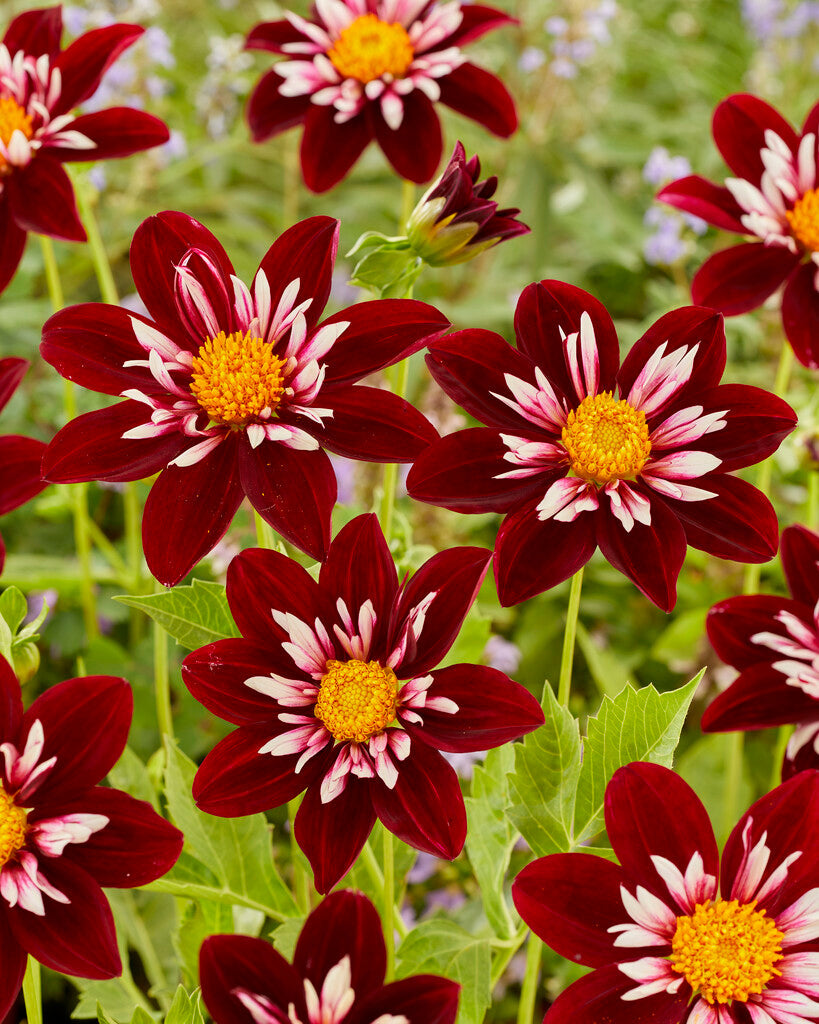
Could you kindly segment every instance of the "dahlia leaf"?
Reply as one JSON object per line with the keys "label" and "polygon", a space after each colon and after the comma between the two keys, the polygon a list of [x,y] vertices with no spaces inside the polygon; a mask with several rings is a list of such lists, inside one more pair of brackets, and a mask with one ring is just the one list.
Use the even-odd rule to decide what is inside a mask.
{"label": "dahlia leaf", "polygon": [[122,595],[114,599],[131,607],[139,608],[165,629],[178,645],[193,650],[218,640],[240,635],[230,613],[225,594],[225,588],[221,584],[194,579],[191,585],[181,586],[155,594],[143,596]]}
{"label": "dahlia leaf", "polygon": [[651,685],[636,690],[627,685],[615,698],[605,697],[596,717],[589,717],[586,739],[583,744],[583,760],[577,792],[574,827],[574,844],[578,845],[598,834],[604,828],[603,809],[605,788],[614,773],[619,767],[634,761],[647,761],[670,767],[689,707],[703,674],[704,668],[688,683],[676,690],[661,694]]}
{"label": "dahlia leaf", "polygon": [[196,989],[189,995],[182,986],[178,986],[173,1001],[166,1017],[165,1024],[205,1024],[201,1005],[200,989]]}
{"label": "dahlia leaf", "polygon": [[462,987],[460,997],[457,1024],[481,1024],[491,1001],[491,962],[490,939],[478,937],[441,916],[422,922],[413,929],[401,945],[398,953],[397,976],[401,978],[417,974],[437,974],[459,983]]}
{"label": "dahlia leaf", "polygon": [[469,827],[467,832],[466,849],[478,882],[485,913],[496,935],[510,939],[516,929],[503,892],[503,884],[517,834],[505,812],[510,803],[509,776],[513,769],[515,758],[514,748],[509,744],[488,751],[484,764],[475,766],[472,782],[471,796],[465,799]]}
{"label": "dahlia leaf", "polygon": [[177,926],[173,939],[173,946],[179,960],[182,978],[185,983],[194,984],[199,976],[199,954],[202,943],[209,935],[230,933],[235,930],[234,911],[236,907],[204,898],[195,901],[187,900],[180,904],[177,916]]}
{"label": "dahlia leaf", "polygon": [[297,941],[307,916],[303,915],[298,917],[289,918],[276,928],[271,937],[276,950],[287,960],[292,961]]}

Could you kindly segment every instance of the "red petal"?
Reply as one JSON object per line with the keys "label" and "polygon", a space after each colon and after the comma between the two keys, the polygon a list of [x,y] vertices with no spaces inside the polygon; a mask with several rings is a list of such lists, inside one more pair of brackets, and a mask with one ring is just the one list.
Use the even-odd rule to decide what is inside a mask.
{"label": "red petal", "polygon": [[389,1019],[390,1014],[426,1024],[454,1024],[457,1015],[460,984],[432,975],[415,975],[385,986],[362,1001],[360,1005],[357,1000],[354,1010],[355,1018],[350,1017],[350,1024],[362,1024],[380,1019],[383,1013]]}
{"label": "red petal", "polygon": [[329,459],[322,450],[294,450],[275,442],[265,442],[253,450],[243,432],[239,444],[239,469],[242,487],[254,508],[282,537],[317,560],[324,560],[329,546],[331,531],[330,517],[337,493],[337,481]]}
{"label": "red petal", "polygon": [[675,996],[664,992],[635,1000],[624,1000],[623,994],[637,987],[638,983],[627,977],[614,964],[597,970],[575,982],[558,997],[548,1010],[548,1024],[648,1024],[680,1024],[686,1017],[686,1011],[691,991],[686,983]]}
{"label": "red petal", "polygon": [[149,113],[126,107],[114,107],[84,115],[75,119],[71,124],[71,130],[80,132],[96,144],[96,148],[91,151],[45,144],[43,151],[63,162],[85,162],[91,159],[95,160],[124,157],[166,143],[169,138],[169,131],[164,122]]}
{"label": "red petal", "polygon": [[23,709],[20,684],[11,667],[4,657],[0,655],[0,735],[3,739],[16,737],[23,714]]}
{"label": "red petal", "polygon": [[516,19],[501,11],[484,5],[468,3],[461,6],[461,20],[457,29],[449,36],[435,44],[434,50],[439,51],[454,45],[461,47],[481,37],[488,32],[505,25],[515,25],[519,23]]}
{"label": "red petal", "polygon": [[440,121],[433,105],[429,98],[419,90],[415,90],[400,98],[403,105],[403,116],[400,126],[396,129],[389,127],[381,114],[380,107],[373,104],[372,113],[376,138],[387,159],[397,173],[402,177],[416,183],[427,183],[434,175],[441,160],[443,145]]}
{"label": "red petal", "polygon": [[441,90],[440,101],[459,113],[481,124],[494,134],[501,137],[508,137],[517,130],[518,122],[513,100],[503,84],[495,75],[467,61],[449,74],[438,80]]}
{"label": "red petal", "polygon": [[504,673],[486,666],[460,664],[433,671],[433,682],[428,691],[428,698],[444,697],[455,702],[459,710],[452,715],[428,706],[422,710],[423,726],[406,724],[406,729],[411,735],[441,750],[456,752],[482,751],[513,741],[544,724],[544,715],[539,703],[526,688],[508,678]]}
{"label": "red petal", "polygon": [[[61,72],[62,86],[59,98],[52,112],[52,117],[69,111],[89,98],[97,89],[105,72],[121,53],[132,45],[142,34],[144,29],[136,25],[120,23],[91,30],[73,41],[59,56],[55,65]],[[70,128],[76,128],[76,121]]]}
{"label": "red petal", "polygon": [[819,535],[799,525],[786,528],[781,536],[781,560],[790,591],[795,599],[809,605],[812,609],[819,596]]}
{"label": "red petal", "polygon": [[533,507],[529,506],[507,516],[501,526],[496,539],[494,568],[500,604],[507,607],[547,590],[573,575],[587,562],[597,547],[595,515],[583,512],[573,522],[567,523],[551,519],[540,521]]}
{"label": "red petal", "polygon": [[808,605],[771,595],[744,595],[727,599],[713,606],[708,613],[706,623],[709,640],[722,660],[740,670],[761,662],[772,662],[783,658],[781,654],[765,646],[753,642],[751,638],[759,632],[772,632],[784,637],[789,635],[777,617],[780,612],[786,612],[797,617],[810,629],[814,629],[812,616],[813,600]]}
{"label": "red petal", "polygon": [[2,482],[0,489],[0,515],[19,507],[43,490],[48,484],[41,478],[41,462],[46,447],[44,443],[31,438],[14,435],[0,436],[0,478]]}
{"label": "red petal", "polygon": [[30,10],[19,15],[11,21],[2,40],[12,57],[20,49],[30,56],[37,57],[46,54],[52,59],[59,53],[62,30],[62,7],[58,5],[49,8]]}
{"label": "red petal", "polygon": [[10,931],[6,922],[4,915],[0,912],[0,960],[3,964],[3,970],[0,974],[0,1020],[5,1020],[15,1004],[22,985],[27,963],[27,955]]}
{"label": "red petal", "polygon": [[14,222],[9,202],[0,197],[0,293],[5,289],[12,279],[20,262],[25,246],[27,233]]}
{"label": "red petal", "polygon": [[371,462],[411,462],[432,443],[438,440],[438,433],[426,417],[405,400],[382,389],[359,385],[323,391],[319,399],[322,407],[333,411],[332,417],[323,422],[321,427],[311,425],[310,432],[325,448],[344,457]]}
{"label": "red petal", "polygon": [[260,23],[253,27],[249,33],[245,45],[246,49],[262,50],[277,53],[287,52],[282,47],[295,42],[304,42],[306,38],[304,34],[285,19],[277,21]]}
{"label": "red petal", "polygon": [[599,380],[597,391],[612,390],[620,359],[617,335],[609,313],[598,300],[580,288],[554,280],[543,280],[525,288],[518,301],[514,320],[515,332],[520,350],[528,355],[544,372],[550,383],[574,404],[576,391],[567,367],[563,337],[580,330],[581,316],[585,311],[591,317],[596,342]]}
{"label": "red petal", "polygon": [[409,639],[404,655],[395,669],[401,680],[424,674],[436,666],[451,647],[478,593],[489,566],[491,551],[477,547],[457,547],[437,554],[424,563],[403,587],[390,623],[389,652],[398,643],[415,607],[430,594],[435,594],[428,608],[420,634],[416,640]]}
{"label": "red petal", "polygon": [[149,569],[164,586],[174,586],[219,542],[229,526],[243,498],[237,465],[235,439],[229,437],[193,466],[169,466],[161,472],[152,488],[145,505],[142,526],[143,549]]}
{"label": "red petal", "polygon": [[150,413],[144,404],[134,401],[125,401],[113,406],[77,417],[59,431],[43,454],[42,474],[49,482],[66,483],[93,480],[126,481],[143,479],[165,468],[169,461],[192,443],[179,432],[148,439],[123,439],[122,433],[149,420]]}
{"label": "red petal", "polygon": [[342,124],[335,123],[333,107],[311,105],[306,116],[300,152],[302,169],[305,183],[313,192],[319,193],[327,191],[343,179],[372,139],[374,133],[365,112]]}
{"label": "red petal", "polygon": [[765,246],[761,241],[741,244],[718,252],[709,258],[698,271],[692,283],[692,296],[695,303],[718,310],[726,315],[737,315],[753,309],[762,304],[785,280],[798,264],[800,257],[783,246]]}
{"label": "red petal", "polygon": [[393,789],[389,789],[379,780],[374,780],[370,791],[375,811],[385,827],[409,845],[448,860],[454,859],[463,848],[467,827],[465,810],[457,775],[441,754],[421,743],[412,740],[409,758],[398,763],[398,779]]}
{"label": "red petal", "polygon": [[28,360],[16,357],[7,357],[0,360],[0,411],[6,405],[24,377],[30,364]]}
{"label": "red petal", "polygon": [[803,124],[802,131],[803,136],[809,133],[817,134],[819,130],[819,102],[817,102],[808,113]]}
{"label": "red petal", "polygon": [[724,230],[735,232],[743,235],[748,233],[741,221],[744,211],[726,187],[717,185],[697,175],[690,175],[671,182],[658,192],[656,199],[700,218]]}
{"label": "red petal", "polygon": [[718,695],[703,714],[701,728],[706,732],[766,729],[782,724],[801,723],[819,720],[819,700],[797,687],[788,685],[785,675],[773,668],[768,658],[745,668],[726,690]]}
{"label": "red petal", "polygon": [[203,1000],[210,1015],[221,1024],[248,1024],[249,1014],[234,992],[238,989],[264,996],[286,1016],[288,1005],[293,1004],[297,1015],[306,1016],[303,981],[295,969],[268,942],[243,935],[212,935],[205,939],[200,949],[199,970]]}
{"label": "red petal", "polygon": [[386,952],[379,914],[368,898],[362,893],[345,890],[329,894],[308,917],[298,938],[293,959],[294,966],[305,979],[309,979],[319,993],[328,972],[346,956],[350,958],[351,980],[350,987],[354,990],[357,1004],[361,998],[382,986],[386,972]]}
{"label": "red petal", "polygon": [[283,80],[274,69],[263,75],[250,96],[247,109],[247,117],[254,142],[262,142],[304,121],[312,105],[309,95],[289,97],[279,95],[279,88]]}
{"label": "red petal", "polygon": [[550,947],[567,959],[591,967],[604,966],[624,955],[614,945],[614,935],[607,930],[628,920],[619,889],[629,881],[620,866],[600,857],[583,853],[553,854],[539,859],[526,866],[517,876],[512,885],[512,896],[516,908],[526,924]]}
{"label": "red petal", "polygon": [[788,122],[771,106],[757,97],[747,94],[734,94],[720,103],[714,113],[712,125],[714,140],[725,161],[736,175],[758,186],[764,169],[760,151],[767,146],[764,137],[766,130],[773,130],[796,155],[800,139]]}
{"label": "red petal", "polygon": [[57,161],[44,154],[38,154],[25,168],[17,170],[7,178],[8,203],[16,225],[23,230],[71,241],[86,241],[86,235],[77,211],[72,183],[67,174]]}
{"label": "red petal", "polygon": [[314,882],[317,892],[326,895],[353,865],[369,836],[376,819],[371,800],[371,784],[350,776],[343,792],[327,804],[321,802],[318,782],[308,788],[295,818],[295,835],[299,846],[309,861],[314,874]]}
{"label": "red petal", "polygon": [[782,299],[782,316],[785,333],[797,357],[802,364],[811,368],[819,367],[819,345],[816,340],[819,335],[819,295],[817,291],[815,281],[819,268],[811,261],[802,266],[792,275],[785,288]]}
{"label": "red petal", "polygon": [[719,865],[719,853],[708,813],[692,789],[671,770],[656,764],[635,762],[617,770],[606,788],[605,799],[605,817],[607,834],[624,873],[635,884],[645,885],[673,909],[667,884],[654,866],[653,858],[659,856],[671,861],[684,875],[694,855],[700,854],[705,872],[717,878]]}
{"label": "red petal", "polygon": [[730,384],[716,387],[700,393],[696,400],[706,414],[712,411],[727,410],[724,427],[692,443],[691,447],[710,452],[722,460],[720,472],[730,472],[762,461],[778,449],[782,441],[796,427],[796,414],[786,402],[765,390],[747,385]]}
{"label": "red petal", "polygon": [[62,856],[77,864],[104,887],[130,888],[147,884],[167,873],[178,859],[183,843],[183,834],[155,812],[149,803],[134,798],[119,790],[106,787],[96,787],[70,803],[61,805],[58,814],[87,813],[102,814],[109,818],[109,823],[81,844],[68,844]]}

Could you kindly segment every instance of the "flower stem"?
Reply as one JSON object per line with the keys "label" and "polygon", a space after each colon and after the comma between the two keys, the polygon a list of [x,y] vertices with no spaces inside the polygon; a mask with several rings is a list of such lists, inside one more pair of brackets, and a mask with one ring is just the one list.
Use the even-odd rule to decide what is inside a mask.
{"label": "flower stem", "polygon": [[274,532],[272,528],[260,515],[255,509],[254,511],[254,518],[257,540],[257,545],[261,548],[275,550],[276,546],[276,541]]}
{"label": "flower stem", "polygon": [[562,653],[558,691],[558,700],[561,705],[568,707],[572,673],[578,616],[584,569],[582,566],[572,577],[567,612]]}
{"label": "flower stem", "polygon": [[491,991],[498,984],[512,959],[523,944],[526,938],[529,929],[524,925],[513,937],[511,940],[498,950],[498,956],[493,966],[490,981]]}
{"label": "flower stem", "polygon": [[[381,506],[381,524],[384,535],[389,546],[392,533],[398,476],[398,465],[394,463],[389,463],[384,466],[383,491]],[[398,367],[391,368],[393,372],[390,376],[394,385],[393,389],[395,394],[402,398],[405,397],[408,382],[409,370],[409,359],[404,359]]]}
{"label": "flower stem", "polygon": [[531,932],[528,943],[525,974],[522,986],[517,1018],[517,1024],[532,1024],[534,1013],[541,962],[541,957],[543,944],[542,940]]}
{"label": "flower stem", "polygon": [[406,226],[415,204],[415,187],[413,183],[405,179],[402,184],[401,206],[400,219],[398,227],[398,234],[402,235],[406,233]]}
{"label": "flower stem", "polygon": [[[362,849],[361,862],[369,875],[376,889],[383,892],[384,888],[384,876],[381,867],[368,839]],[[409,934],[409,930],[401,915],[399,906],[395,903],[393,918],[394,927],[402,940]]]}
{"label": "flower stem", "polygon": [[806,512],[806,526],[815,532],[819,526],[819,468],[812,466],[808,472],[808,498]]}
{"label": "flower stem", "polygon": [[93,208],[89,199],[89,190],[86,182],[78,181],[75,188],[78,210],[88,238],[88,246],[91,256],[102,299],[107,304],[119,305],[119,297],[113,275]]}
{"label": "flower stem", "polygon": [[384,826],[382,830],[383,854],[383,875],[384,879],[382,912],[383,916],[383,926],[387,952],[387,963],[386,982],[392,981],[395,975],[394,899],[395,882],[394,861],[394,847],[393,834]]}
{"label": "flower stem", "polygon": [[[161,741],[160,746],[164,746],[165,737],[172,741],[174,736],[172,711],[171,702],[167,635],[164,629],[158,622],[154,621],[153,626],[153,641],[155,697],[157,719]],[[161,593],[165,589],[157,583],[156,592]]]}
{"label": "flower stem", "polygon": [[302,799],[301,794],[290,800],[287,805],[288,819],[290,831],[291,857],[293,870],[294,898],[301,911],[306,914],[310,912],[311,894],[310,878],[302,863],[302,855],[297,843],[295,835],[295,818]]}
{"label": "flower stem", "polygon": [[[99,635],[94,594],[94,583],[91,562],[91,542],[88,526],[89,518],[86,483],[69,485],[74,531],[74,541],[80,568],[80,597],[83,620],[87,641],[91,641]],[[53,311],[57,312],[64,307],[64,296],[52,240],[46,236],[39,236],[43,258],[48,291]],[[67,422],[74,419],[77,413],[74,383],[66,379],[63,390],[63,403]]]}
{"label": "flower stem", "polygon": [[40,975],[40,963],[29,954],[23,984],[23,991],[27,1024],[43,1024],[43,1020]]}

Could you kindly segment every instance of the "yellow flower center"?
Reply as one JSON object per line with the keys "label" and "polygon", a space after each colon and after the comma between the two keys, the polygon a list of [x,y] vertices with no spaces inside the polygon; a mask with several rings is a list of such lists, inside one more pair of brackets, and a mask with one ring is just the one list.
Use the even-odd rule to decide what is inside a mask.
{"label": "yellow flower center", "polygon": [[[15,130],[21,130],[26,138],[30,139],[33,134],[32,118],[12,97],[0,97],[0,140],[7,147]],[[10,166],[4,157],[0,154],[0,174],[7,172]]]}
{"label": "yellow flower center", "polygon": [[605,483],[613,479],[633,478],[641,471],[651,451],[648,427],[644,412],[633,407],[625,400],[615,400],[611,392],[604,392],[598,395],[586,397],[577,408],[569,414],[566,425],[562,431],[562,440],[571,461],[571,468],[580,477],[600,483]]}
{"label": "yellow flower center", "polygon": [[336,740],[362,742],[383,731],[396,716],[398,682],[392,669],[383,667],[376,661],[365,662],[353,659],[346,662],[329,660],[322,680],[314,713],[323,723]]}
{"label": "yellow flower center", "polygon": [[790,225],[793,236],[808,250],[814,252],[819,250],[819,190],[809,190],[797,201],[792,210],[786,212],[786,216]]}
{"label": "yellow flower center", "polygon": [[346,78],[353,78],[365,84],[387,74],[395,78],[403,77],[414,58],[414,50],[408,34],[401,24],[383,22],[373,14],[367,14],[358,18],[343,30],[327,55],[339,74]]}
{"label": "yellow flower center", "polygon": [[283,390],[283,360],[274,355],[270,344],[250,334],[220,332],[215,338],[206,341],[192,361],[192,380],[189,388],[197,401],[213,422],[234,426],[243,425],[260,417],[267,418],[279,403]]}
{"label": "yellow flower center", "polygon": [[25,809],[18,806],[0,783],[0,871],[16,852],[20,850],[24,845],[27,828],[27,815]]}
{"label": "yellow flower center", "polygon": [[736,1000],[746,1002],[751,994],[760,994],[770,980],[781,973],[773,965],[783,958],[781,947],[783,935],[763,910],[756,910],[756,901],[741,905],[737,900],[709,902],[696,905],[693,915],[679,916],[672,944],[672,965],[709,1004],[726,1003]]}

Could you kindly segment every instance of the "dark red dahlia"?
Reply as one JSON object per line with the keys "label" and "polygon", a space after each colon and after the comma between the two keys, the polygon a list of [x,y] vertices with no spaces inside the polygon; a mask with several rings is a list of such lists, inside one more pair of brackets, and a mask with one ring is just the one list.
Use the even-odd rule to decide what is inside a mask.
{"label": "dark red dahlia", "polygon": [[114,788],[98,785],[120,757],[126,743],[132,715],[132,694],[126,680],[105,675],[73,679],[53,686],[24,713],[17,679],[5,660],[0,658],[0,913],[0,1019],[17,999],[28,954],[57,972],[96,980],[118,976],[122,970],[111,909],[101,887],[128,888],[144,885],[166,873],[176,861],[182,848],[183,834],[155,813],[150,805]]}
{"label": "dark red dahlia", "polygon": [[735,176],[726,179],[724,188],[693,174],[664,186],[657,198],[727,231],[755,237],[753,241],[727,248],[710,257],[697,273],[692,284],[693,301],[731,315],[741,314],[760,305],[784,283],[781,307],[784,331],[797,357],[805,366],[819,367],[819,180],[817,176],[817,134],[819,130],[819,103],[810,111],[799,134],[773,107],[753,95],[739,94],[728,97],[715,110],[712,128],[717,147]]}
{"label": "dark red dahlia", "polygon": [[317,582],[298,563],[274,551],[244,550],[228,568],[227,597],[243,639],[219,641],[190,654],[183,663],[183,679],[193,695],[212,712],[239,727],[208,755],[196,775],[193,793],[200,808],[224,816],[246,815],[280,805],[307,789],[295,821],[296,839],[313,867],[318,891],[327,893],[354,863],[377,818],[404,842],[450,860],[461,852],[467,819],[456,773],[438,751],[460,752],[484,750],[518,738],[544,722],[539,704],[526,689],[491,667],[461,664],[435,669],[453,643],[489,566],[490,552],[479,548],[456,548],[434,556],[402,585],[375,515],[359,515],[334,540]]}
{"label": "dark red dahlia", "polygon": [[309,915],[297,940],[292,966],[264,940],[238,935],[218,935],[207,938],[200,951],[200,973],[204,1003],[216,1024],[454,1024],[458,1009],[459,984],[434,975],[416,975],[385,985],[386,952],[379,915],[365,895],[347,890],[331,894]]}
{"label": "dark red dahlia", "polygon": [[[0,436],[0,516],[21,506],[48,486],[41,476],[41,460],[46,447],[44,443],[34,439],[18,435]],[[18,358],[0,359],[0,411],[4,408],[24,376],[29,364],[26,360]],[[0,536],[0,572],[5,560],[5,547]]]}
{"label": "dark red dahlia", "polygon": [[153,320],[111,305],[86,304],[59,311],[44,326],[41,353],[64,376],[93,390],[126,398],[126,402],[78,417],[59,432],[47,449],[42,470],[50,482],[136,480],[161,471],[145,505],[142,546],[150,569],[163,584],[174,585],[220,540],[244,496],[284,538],[319,560],[326,556],[336,489],[334,470],[322,447],[345,457],[376,462],[409,462],[438,435],[429,422],[408,403],[387,391],[354,384],[364,376],[401,360],[447,329],[448,321],[427,303],[404,299],[361,302],[318,323],[329,295],[339,224],[329,217],[312,217],[287,230],[268,250],[249,288],[237,278],[222,246],[204,226],[185,214],[168,212],[147,219],[136,232],[130,252],[135,284]]}
{"label": "dark red dahlia", "polygon": [[707,308],[687,307],[662,316],[633,347],[621,365],[616,331],[607,310],[588,293],[559,281],[542,281],[523,290],[515,315],[516,350],[497,334],[481,329],[461,331],[431,345],[427,361],[433,375],[450,397],[487,427],[455,432],[434,443],[416,460],[406,483],[412,497],[458,511],[507,513],[496,542],[495,571],[501,603],[509,606],[548,589],[581,569],[599,545],[605,557],[658,606],[668,611],[676,602],[676,581],[688,544],[718,556],[744,562],[765,562],[775,554],[778,540],[776,514],[764,494],[731,473],[769,456],[797,423],[793,410],[782,400],[756,387],[719,384],[726,358],[722,317]]}
{"label": "dark red dahlia", "polygon": [[605,794],[606,829],[619,864],[585,853],[558,854],[536,860],[521,872],[513,884],[514,904],[530,928],[562,956],[595,970],[567,988],[548,1009],[543,1024],[793,1024],[810,1024],[819,1018],[819,772],[805,772],[757,801],[740,819],[728,838],[721,860],[707,813],[694,792],[676,774],[658,765],[634,763],[615,772]]}
{"label": "dark red dahlia", "polygon": [[478,4],[424,0],[316,0],[312,22],[288,11],[284,20],[257,25],[248,37],[247,48],[266,50],[286,57],[262,77],[251,97],[247,115],[255,141],[262,141],[302,122],[301,161],[305,182],[313,191],[322,192],[337,184],[347,173],[373,138],[398,174],[414,182],[428,182],[437,169],[442,153],[441,126],[433,104],[438,101],[478,122],[498,136],[510,136],[518,126],[514,103],[498,77],[467,61],[460,47],[489,31],[515,20],[500,11]]}
{"label": "dark red dahlia", "polygon": [[112,108],[75,117],[70,112],[93,95],[110,64],[144,32],[140,26],[118,23],[87,32],[61,51],[62,9],[57,6],[23,13],[12,20],[0,44],[0,292],[9,283],[19,263],[28,231],[78,242],[87,238],[76,209],[72,184],[61,163],[127,156],[166,142],[170,136],[164,123],[146,112],[124,107]]}

